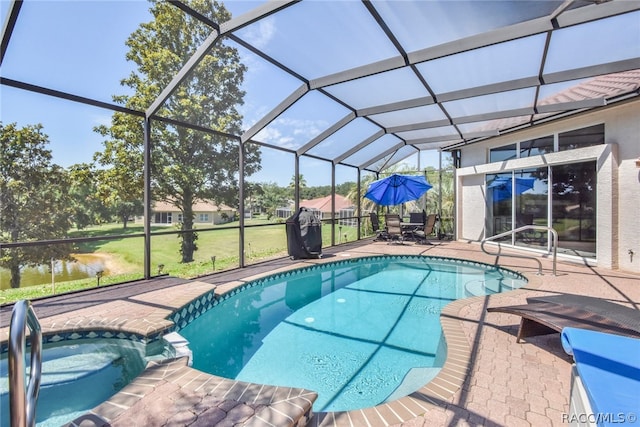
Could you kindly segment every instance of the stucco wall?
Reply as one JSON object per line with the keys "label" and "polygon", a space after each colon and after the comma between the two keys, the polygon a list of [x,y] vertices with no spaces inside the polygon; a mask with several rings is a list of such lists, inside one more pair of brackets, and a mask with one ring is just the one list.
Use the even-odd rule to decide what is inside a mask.
{"label": "stucco wall", "polygon": [[[636,272],[640,272],[640,168],[636,166],[636,161],[640,156],[640,101],[634,101],[576,117],[569,118],[502,136],[462,148],[462,167],[457,170],[457,192],[458,210],[457,227],[459,239],[476,240],[483,237],[486,206],[484,183],[486,173],[495,173],[540,166],[590,160],[596,160],[598,167],[597,215],[597,261],[600,266]],[[597,146],[487,164],[488,150],[494,147],[591,126],[605,123],[605,146]],[[633,250],[633,257],[628,253]]]}
{"label": "stucco wall", "polygon": [[[478,241],[484,239],[485,214],[486,198],[484,186],[484,175],[470,175],[462,177],[459,186],[459,193],[463,198],[462,203],[457,205],[462,209],[458,210],[458,219],[461,215],[462,221],[458,222],[459,238],[466,240]],[[465,209],[465,206],[473,206],[473,209]]]}
{"label": "stucco wall", "polygon": [[[640,159],[640,105],[636,103],[636,107],[615,109],[608,117],[606,132],[607,140],[618,145],[618,159],[619,163],[617,176],[618,192],[618,265],[621,270],[640,272],[640,167],[636,165],[636,161]],[[633,250],[634,256],[629,255],[629,250]]]}

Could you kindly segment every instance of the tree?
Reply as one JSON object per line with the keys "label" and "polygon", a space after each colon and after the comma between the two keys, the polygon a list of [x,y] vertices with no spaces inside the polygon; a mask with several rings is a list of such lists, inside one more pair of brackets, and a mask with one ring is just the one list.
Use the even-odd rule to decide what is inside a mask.
{"label": "tree", "polygon": [[[168,124],[164,121],[153,121],[151,129],[152,157],[151,163],[153,200],[171,202],[182,214],[181,253],[183,262],[192,262],[197,236],[193,230],[194,220],[193,205],[201,199],[234,205],[237,201],[239,172],[247,176],[259,171],[260,153],[257,145],[244,146],[244,171],[239,171],[239,143],[221,135]],[[114,97],[115,101],[135,109],[144,110],[152,103],[213,31],[210,27],[186,14],[169,2],[153,0],[151,10],[155,20],[142,24],[125,42],[130,49],[126,57],[138,66],[122,83],[135,91],[134,95]],[[240,90],[246,68],[241,62],[238,50],[218,42],[162,106],[157,115],[234,135],[241,134],[241,115],[236,108],[243,103],[244,92]],[[130,201],[140,197],[142,190],[142,158],[143,134],[142,121],[131,117],[125,120],[119,112],[113,116],[111,127],[100,130],[111,139],[104,143],[108,154],[101,158],[113,167],[109,171],[118,183],[118,192],[126,196],[121,199]],[[220,2],[206,0],[190,0],[185,4],[216,22],[227,22],[231,16]],[[128,182],[129,186],[135,185],[136,197],[120,185]]]}
{"label": "tree", "polygon": [[259,212],[261,211],[259,203],[260,196],[265,193],[264,192],[261,185],[262,184],[245,181],[245,190],[244,192],[246,200],[246,205],[245,209],[249,211],[252,215],[255,212]]}
{"label": "tree", "polygon": [[70,166],[67,171],[69,183],[68,193],[70,198],[71,219],[77,229],[79,230],[91,225],[108,220],[110,215],[108,209],[99,197],[98,186],[96,177],[97,173],[90,164],[83,163]]}
{"label": "tree", "polygon": [[358,201],[360,200],[361,206],[361,210],[364,212],[371,212],[376,210],[376,204],[371,200],[364,197],[370,183],[376,179],[375,175],[371,174],[365,174],[361,180],[361,185],[360,192],[358,192],[357,183],[352,183],[350,191],[346,195],[347,199],[349,199],[353,204],[353,206],[357,206]]}
{"label": "tree", "polygon": [[[302,174],[300,174],[298,175],[299,179],[299,186],[301,189],[307,187],[307,183],[306,180]],[[289,187],[292,189],[296,188],[295,187],[295,179],[296,179],[295,175],[293,175],[290,182]]]}
{"label": "tree", "polygon": [[258,205],[267,212],[267,217],[269,220],[276,215],[276,209],[280,207],[288,206],[291,195],[289,189],[280,187],[274,182],[261,183],[262,191],[257,200]]}
{"label": "tree", "polygon": [[[5,242],[24,242],[65,238],[70,227],[69,199],[66,195],[68,186],[66,174],[62,168],[52,163],[51,151],[46,149],[48,138],[42,131],[42,125],[31,125],[18,129],[16,123],[4,126],[0,121],[0,241]],[[48,263],[51,258],[63,259],[69,257],[70,249],[69,245],[43,245],[41,246],[26,246],[3,250],[0,259],[0,266],[9,270],[11,274],[10,284],[12,288],[18,288],[20,284],[20,271],[22,267]]]}
{"label": "tree", "polygon": [[[102,135],[111,138],[103,142],[104,150],[94,155],[94,160],[102,167],[98,172],[96,177],[98,194],[103,203],[122,221],[125,230],[130,217],[143,213],[143,170],[144,166],[143,145],[143,122],[140,118],[118,112],[113,114],[111,127],[102,125],[93,129]],[[115,97],[116,101],[124,102],[121,98]]]}

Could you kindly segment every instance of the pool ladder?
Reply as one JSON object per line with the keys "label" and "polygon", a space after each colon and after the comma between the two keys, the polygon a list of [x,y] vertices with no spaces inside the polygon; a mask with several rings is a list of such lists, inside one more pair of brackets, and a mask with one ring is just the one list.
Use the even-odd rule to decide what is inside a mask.
{"label": "pool ladder", "polygon": [[[41,327],[36,315],[29,301],[22,300],[15,303],[12,313],[10,325],[9,352],[8,356],[10,415],[11,427],[30,427],[35,426],[36,406],[41,381],[42,355],[42,336]],[[26,385],[25,349],[26,345],[26,332],[27,326],[30,330],[29,338],[31,346],[31,358],[29,379]]]}
{"label": "pool ladder", "polygon": [[[482,251],[489,255],[494,255],[499,257],[501,254],[501,246],[499,241],[498,243],[498,253],[490,253],[485,248],[485,242],[490,241],[511,235],[513,235],[518,232],[526,230],[539,230],[551,232],[553,236],[552,252],[553,256],[553,275],[556,276],[556,264],[558,240],[558,234],[554,228],[546,226],[530,225],[526,225],[521,227],[483,239],[481,243],[481,247]],[[533,256],[527,255],[505,254],[503,255],[517,258],[532,259],[538,263],[538,275],[542,275],[542,264],[538,258]]]}

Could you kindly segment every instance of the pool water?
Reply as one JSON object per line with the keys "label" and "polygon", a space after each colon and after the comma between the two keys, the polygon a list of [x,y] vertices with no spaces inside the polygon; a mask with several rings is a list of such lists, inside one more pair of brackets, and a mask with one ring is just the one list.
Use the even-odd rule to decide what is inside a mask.
{"label": "pool water", "polygon": [[[82,340],[75,342],[63,341],[57,344],[44,346],[43,350],[42,377],[40,390],[36,408],[36,425],[41,426],[58,426],[69,422],[111,397],[142,372],[146,364],[144,344],[122,339]],[[0,360],[0,421],[2,426],[9,426],[9,397],[8,362],[6,352]],[[30,367],[30,357],[26,357],[27,375]]]}
{"label": "pool water", "polygon": [[430,381],[439,372],[446,358],[446,348],[439,319],[442,308],[456,299],[514,289],[526,284],[526,280],[515,273],[482,264],[416,256],[401,257],[375,257],[323,265],[277,276],[251,284],[243,290],[224,300],[182,329],[179,333],[188,340],[193,354],[193,367],[215,375],[256,383],[305,388],[319,393],[313,411],[341,411],[369,407],[408,395]]}

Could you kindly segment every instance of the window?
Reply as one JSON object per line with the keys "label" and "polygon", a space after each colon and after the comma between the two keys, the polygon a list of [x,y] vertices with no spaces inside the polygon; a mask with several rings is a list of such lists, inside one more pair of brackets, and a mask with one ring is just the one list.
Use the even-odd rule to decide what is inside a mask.
{"label": "window", "polygon": [[559,151],[563,151],[578,148],[604,144],[604,124],[602,124],[559,134]]}
{"label": "window", "polygon": [[198,221],[201,222],[209,222],[209,214],[207,213],[201,213],[199,214],[198,215]]}
{"label": "window", "polygon": [[[512,159],[529,157],[554,152],[554,135],[543,137],[525,141],[518,143],[490,149],[489,154],[489,162],[497,162]],[[594,126],[558,134],[558,150],[563,151],[578,148],[604,144],[604,124]]]}
{"label": "window", "polygon": [[158,224],[171,224],[172,222],[172,216],[171,212],[160,212],[154,214],[154,222]]}
{"label": "window", "polygon": [[520,158],[533,156],[553,152],[554,150],[554,136],[545,136],[547,137],[537,138],[532,140],[526,141],[520,143]]}
{"label": "window", "polygon": [[513,144],[505,146],[499,147],[490,150],[490,155],[489,162],[497,162],[517,158],[517,149],[516,144]]}

